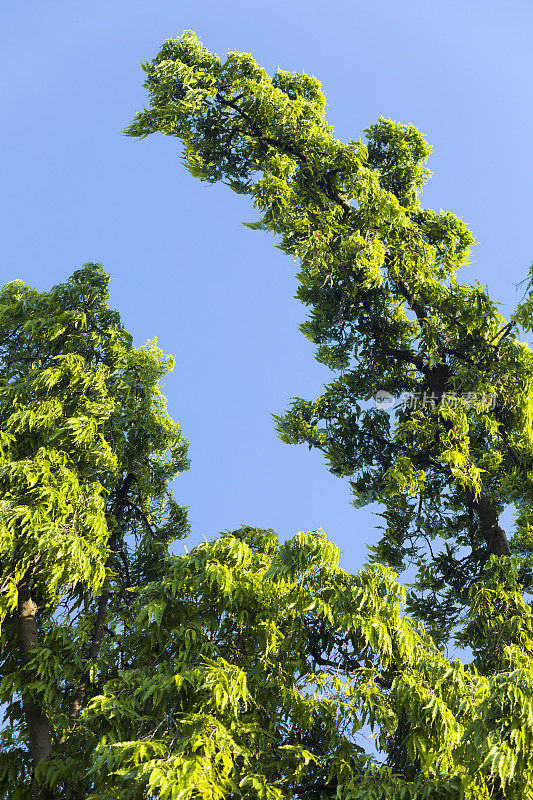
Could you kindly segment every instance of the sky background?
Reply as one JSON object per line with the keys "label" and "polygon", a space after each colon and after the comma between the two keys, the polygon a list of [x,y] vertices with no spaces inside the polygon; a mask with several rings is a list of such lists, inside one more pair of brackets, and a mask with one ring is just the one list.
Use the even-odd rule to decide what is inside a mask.
{"label": "sky background", "polygon": [[268,3],[143,0],[110,0],[80,3],[48,1],[4,5],[0,12],[2,109],[1,283],[19,278],[43,291],[64,280],[84,262],[102,262],[112,277],[111,300],[138,344],[156,335],[163,350],[174,355],[178,365],[164,383],[170,411],[190,441],[191,470],[175,482],[176,499],[189,507],[193,533],[187,546],[243,523],[275,529],[282,538],[321,527],[342,548],[342,567],[355,571],[367,560],[366,545],[377,541],[379,520],[370,510],[350,507],[349,484],[328,474],[319,453],[282,444],[276,437],[271,415],[286,410],[292,396],[315,398],[332,374],[314,361],[312,346],[297,329],[306,312],[295,299],[297,266],[276,248],[275,237],[241,226],[258,218],[249,199],[191,178],[179,161],[179,140],[156,135],[137,142],[120,134],[146,100],[140,63],[154,57],[164,40],[192,28],[210,50],[223,56],[230,48],[250,52],[271,73],[278,67],[317,75],[328,98],[328,120],[339,139],[357,138],[381,116],[418,126],[435,149],[428,165],[435,174],[422,196],[424,206],[453,211],[470,225],[479,243],[462,281],[480,280],[509,315],[520,297],[515,285],[524,278],[533,259],[531,182],[533,109],[531,93],[533,7],[529,1],[456,0],[395,0],[339,2],[272,0]]}

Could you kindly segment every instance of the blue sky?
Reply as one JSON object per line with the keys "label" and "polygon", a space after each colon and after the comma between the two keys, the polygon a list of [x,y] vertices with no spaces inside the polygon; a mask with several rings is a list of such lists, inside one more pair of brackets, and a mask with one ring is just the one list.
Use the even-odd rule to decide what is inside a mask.
{"label": "blue sky", "polygon": [[120,135],[145,99],[139,62],[153,58],[164,39],[192,28],[210,49],[222,55],[232,48],[252,53],[270,72],[280,67],[317,75],[328,98],[328,119],[339,139],[358,138],[380,115],[419,126],[435,149],[429,164],[435,175],[423,195],[424,206],[454,211],[470,225],[479,243],[463,280],[481,280],[509,314],[517,300],[515,285],[524,277],[533,258],[531,180],[533,109],[531,93],[533,8],[529,2],[481,0],[341,2],[274,0],[268,3],[142,0],[98,0],[81,4],[49,1],[6,5],[1,9],[2,51],[2,233],[1,283],[18,277],[42,290],[64,280],[85,261],[100,261],[112,276],[112,301],[138,344],[157,335],[162,350],[174,354],[178,364],[164,386],[171,412],[190,440],[191,470],[176,481],[176,499],[189,507],[193,531],[190,544],[242,523],[273,528],[284,538],[300,530],[323,527],[344,552],[342,566],[356,571],[366,559],[365,544],[377,540],[379,520],[368,511],[350,507],[348,484],[328,474],[319,454],[281,444],[275,435],[271,414],[285,410],[292,396],[316,397],[330,375],[314,361],[311,344],[297,331],[306,311],[294,300],[296,266],[275,247],[274,237],[240,225],[256,218],[249,200],[193,179],[179,163],[179,142],[160,136],[137,142]]}

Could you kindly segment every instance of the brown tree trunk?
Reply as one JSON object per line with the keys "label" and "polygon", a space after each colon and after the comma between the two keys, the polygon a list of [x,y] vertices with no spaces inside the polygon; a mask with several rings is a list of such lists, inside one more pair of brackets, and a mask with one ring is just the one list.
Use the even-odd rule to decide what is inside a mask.
{"label": "brown tree trunk", "polygon": [[488,499],[484,496],[480,494],[476,500],[470,491],[470,502],[480,521],[482,534],[485,540],[489,554],[500,556],[510,556],[511,552],[508,540],[505,531],[499,526],[497,513],[494,507]]}
{"label": "brown tree trunk", "polygon": [[[465,489],[465,495],[468,504],[477,516],[480,522],[481,532],[486,544],[489,555],[503,556],[511,556],[511,549],[505,531],[501,528],[495,507],[485,495],[481,494],[476,497],[472,489]],[[436,378],[442,391],[445,390],[448,373],[445,372]],[[452,423],[448,420],[442,420],[444,427],[448,432],[453,429]]]}
{"label": "brown tree trunk", "polygon": [[[38,608],[31,595],[30,584],[32,571],[28,570],[18,587],[18,603],[14,618],[20,659],[22,664],[26,665],[32,657],[32,648],[39,643],[39,634],[37,624],[37,616]],[[23,690],[22,695],[23,707],[29,740],[29,749],[35,771],[40,762],[50,757],[52,749],[52,739],[47,716],[39,704],[33,701]],[[51,790],[33,780],[32,795],[33,800],[48,800],[52,797]]]}

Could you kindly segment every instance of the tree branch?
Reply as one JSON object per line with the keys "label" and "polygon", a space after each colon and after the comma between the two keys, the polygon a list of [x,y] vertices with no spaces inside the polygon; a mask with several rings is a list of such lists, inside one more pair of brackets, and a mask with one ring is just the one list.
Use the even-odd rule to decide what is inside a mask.
{"label": "tree branch", "polygon": [[[87,657],[88,663],[93,662],[97,660],[105,628],[108,604],[111,594],[108,589],[104,589],[100,595],[98,600],[97,613],[90,645]],[[69,709],[69,719],[71,723],[75,723],[79,716],[85,702],[87,688],[90,683],[90,673],[88,669],[83,674]],[[136,477],[129,472],[117,493],[113,512],[118,526],[127,502],[127,495]],[[105,568],[107,572],[111,564],[113,556],[113,550],[116,545],[117,536],[114,532],[110,538],[109,543],[110,553],[106,561]]]}
{"label": "tree branch", "polygon": [[149,533],[153,535],[154,532],[150,524],[142,510],[134,503],[128,500],[127,505],[134,509],[138,514],[148,529]]}

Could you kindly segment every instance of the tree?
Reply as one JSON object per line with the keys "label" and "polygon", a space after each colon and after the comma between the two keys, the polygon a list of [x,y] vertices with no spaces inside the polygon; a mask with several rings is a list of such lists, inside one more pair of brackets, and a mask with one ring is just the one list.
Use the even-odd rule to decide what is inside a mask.
{"label": "tree", "polygon": [[[126,133],[140,138],[156,131],[180,138],[185,144],[183,159],[191,174],[211,183],[221,179],[237,192],[249,194],[263,217],[248,227],[270,230],[281,237],[280,248],[301,262],[299,297],[312,310],[301,328],[317,347],[316,356],[339,375],[316,401],[296,400],[288,414],[277,418],[282,438],[321,449],[333,474],[349,477],[357,506],[375,501],[384,505],[385,530],[375,558],[401,570],[407,559],[419,568],[409,607],[430,625],[436,638],[445,640],[467,601],[467,589],[491,555],[509,556],[512,548],[497,520],[505,503],[513,503],[519,511],[513,553],[528,552],[531,488],[528,474],[532,457],[531,397],[532,359],[528,346],[518,340],[517,325],[530,330],[532,301],[527,299],[507,323],[481,285],[458,284],[456,273],[468,260],[473,236],[457,216],[421,209],[419,193],[430,172],[424,165],[431,149],[416,128],[382,119],[366,131],[367,143],[335,140],[324,118],[325,99],[316,78],[278,70],[272,78],[247,54],[231,52],[225,62],[210,54],[190,31],[166,43],[155,59],[144,67],[151,105],[137,116]],[[380,391],[425,400],[414,409],[403,403],[394,420],[366,402]],[[432,541],[441,549],[431,556]]]}
{"label": "tree", "polygon": [[187,465],[186,443],[167,413],[157,382],[172,365],[152,340],[143,348],[135,348],[117,313],[107,308],[108,278],[99,265],[85,265],[67,283],[42,294],[17,281],[6,284],[0,296],[0,322],[1,516],[0,541],[2,646],[0,695],[11,727],[3,730],[0,764],[3,790],[9,798],[27,797],[27,784],[33,783],[32,798],[52,796],[40,779],[31,777],[38,767],[68,746],[69,735],[76,730],[82,712],[102,681],[111,679],[125,657],[119,632],[127,630],[131,588],[157,577],[171,540],[187,532],[186,513],[169,497],[167,483]]}
{"label": "tree", "polygon": [[[533,361],[530,348],[518,336],[533,329],[533,298],[529,293],[508,323],[480,284],[459,284],[456,271],[468,262],[473,236],[458,217],[421,208],[419,194],[430,173],[424,165],[431,148],[416,128],[383,119],[365,131],[366,141],[339,142],[324,118],[325,99],[316,78],[278,69],[272,78],[249,54],[231,51],[225,61],[210,53],[191,31],[180,37],[166,41],[154,60],[143,66],[151,104],[133,120],[126,134],[141,138],[157,131],[184,141],[183,161],[192,175],[209,182],[223,181],[236,192],[250,195],[262,217],[247,226],[279,235],[281,249],[300,261],[298,296],[311,310],[301,329],[317,347],[315,355],[338,375],[315,402],[297,398],[288,413],[278,418],[279,433],[286,442],[304,442],[323,451],[332,473],[350,478],[355,505],[377,502],[383,505],[384,533],[372,556],[376,562],[401,570],[409,563],[418,570],[407,599],[407,611],[426,626],[436,644],[445,644],[455,631],[458,642],[475,647],[477,667],[492,680],[509,680],[520,664],[522,711],[529,706],[529,608],[521,595],[531,587],[531,504]],[[479,761],[478,796],[487,791],[518,797],[530,791],[527,773],[518,787],[511,786],[522,743],[505,708],[512,744],[506,750],[478,720],[489,755]],[[396,743],[388,747],[390,762],[407,775],[444,768],[428,740],[419,746],[421,722],[413,717],[412,699],[406,695],[397,722]],[[392,418],[367,402],[382,391],[406,398]],[[510,539],[498,521],[505,504],[516,507],[515,533]],[[426,796],[458,789],[425,788]],[[440,695],[435,684],[430,684],[433,699]]]}
{"label": "tree", "polygon": [[[187,531],[186,513],[168,496],[168,483],[186,464],[186,444],[168,415],[156,384],[170,364],[154,344],[137,349],[108,305],[107,277],[100,266],[88,265],[50,293],[40,294],[16,282],[6,285],[0,298],[2,482],[2,643],[0,696],[11,724],[0,740],[0,787],[8,800],[194,800],[251,799],[438,800],[526,800],[533,792],[533,613],[525,598],[530,582],[531,353],[516,331],[533,327],[533,300],[528,296],[507,324],[482,287],[458,284],[455,270],[467,262],[472,236],[456,216],[421,210],[419,199],[429,148],[417,129],[382,120],[367,131],[367,143],[335,141],[324,117],[325,100],[317,79],[278,70],[272,79],[248,54],[232,52],[223,64],[189,32],[167,43],[146,70],[151,103],[127,131],[136,137],[160,130],[185,141],[185,162],[193,175],[251,194],[263,217],[250,225],[280,235],[280,247],[301,261],[299,297],[312,309],[303,329],[337,377],[314,403],[298,399],[278,423],[283,438],[323,449],[332,472],[349,478],[358,504],[376,500],[384,505],[385,532],[370,564],[354,576],[338,568],[339,551],[321,531],[303,532],[281,545],[272,531],[244,527],[175,557],[168,546]],[[417,408],[402,404],[391,417],[367,402],[379,391],[422,396]],[[505,503],[517,506],[516,534],[510,540],[497,521]],[[409,559],[419,570],[408,597],[394,575]],[[443,646],[451,638],[473,652],[470,665],[446,656]],[[376,733],[377,752],[361,744],[366,724]]]}

